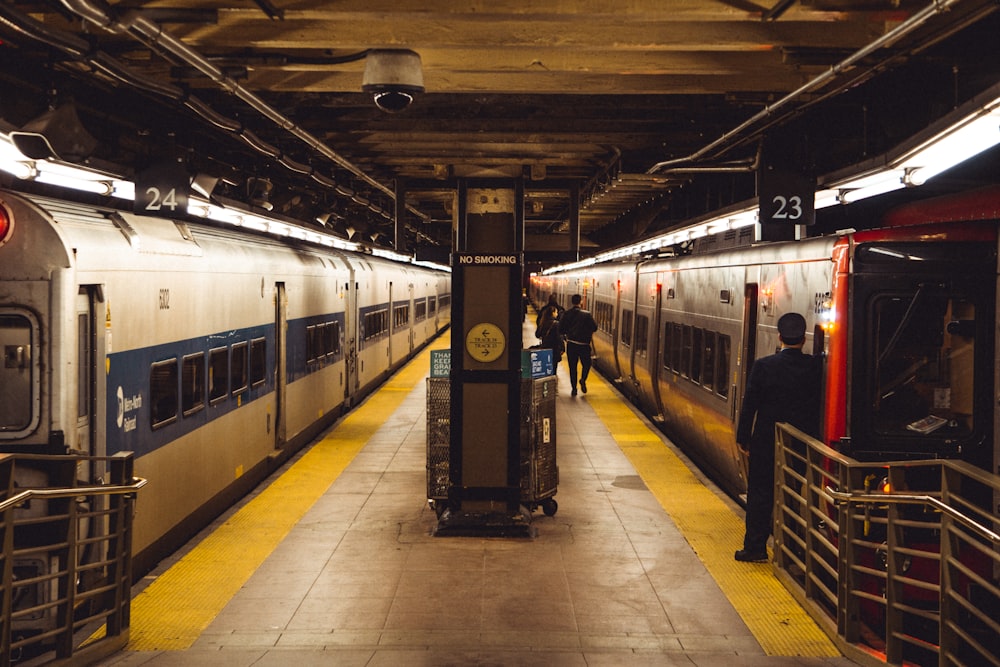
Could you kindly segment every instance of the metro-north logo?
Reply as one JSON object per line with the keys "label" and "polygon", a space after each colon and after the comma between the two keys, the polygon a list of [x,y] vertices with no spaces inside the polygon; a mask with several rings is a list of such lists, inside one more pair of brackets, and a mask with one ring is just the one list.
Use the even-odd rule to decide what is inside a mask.
{"label": "metro-north logo", "polygon": [[123,429],[125,433],[135,430],[137,426],[137,416],[128,414],[138,410],[142,405],[142,397],[141,393],[129,397],[125,397],[122,387],[118,385],[117,392],[117,396],[118,408],[116,422],[118,427]]}

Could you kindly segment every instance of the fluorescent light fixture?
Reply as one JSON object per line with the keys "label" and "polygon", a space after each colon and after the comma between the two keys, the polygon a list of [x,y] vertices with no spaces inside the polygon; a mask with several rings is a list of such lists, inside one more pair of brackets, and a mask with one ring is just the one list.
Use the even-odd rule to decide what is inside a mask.
{"label": "fluorescent light fixture", "polygon": [[842,202],[846,204],[858,201],[867,198],[888,193],[906,187],[904,182],[900,179],[887,179],[881,182],[862,188],[848,190],[846,189],[842,191],[841,198]]}
{"label": "fluorescent light fixture", "polygon": [[32,180],[36,182],[71,189],[93,193],[106,196],[112,194],[113,190],[112,182],[106,180],[102,181],[77,178],[69,175],[56,172],[44,171],[39,171],[33,176]]}
{"label": "fluorescent light fixture", "polygon": [[918,186],[937,175],[997,145],[1000,141],[1000,97],[985,105],[975,114],[969,116],[917,147],[914,151],[895,163],[896,167],[904,170],[907,184]]}
{"label": "fluorescent light fixture", "polygon": [[113,191],[111,193],[113,197],[129,201],[134,201],[135,197],[135,184],[129,181],[119,180],[112,180]]}
{"label": "fluorescent light fixture", "polygon": [[[33,160],[23,155],[16,147],[8,135],[0,134],[0,169],[9,173],[22,180],[29,180],[59,187],[105,195],[124,196],[129,190],[124,181],[109,173],[84,168],[74,165],[46,160]],[[131,190],[134,199],[134,185]]]}
{"label": "fluorescent light fixture", "polygon": [[[48,160],[32,160],[20,153],[6,134],[0,134],[0,169],[22,180],[31,180],[56,186],[134,201],[136,185],[111,174]],[[346,251],[359,252],[362,248],[357,244],[333,236],[318,233],[283,222],[268,219],[250,213],[222,207],[197,196],[190,196],[187,211],[190,215],[285,237],[290,236]],[[411,262],[410,258],[393,252],[394,261]],[[209,189],[199,182],[195,190],[204,192]],[[434,266],[439,269],[448,267]]]}
{"label": "fluorescent light fixture", "polygon": [[814,208],[818,210],[823,208],[827,208],[831,206],[838,205],[842,203],[839,190],[833,189],[824,189],[815,191],[814,204]]}
{"label": "fluorescent light fixture", "polygon": [[33,178],[37,173],[31,163],[14,160],[5,160],[0,163],[0,169],[9,173],[21,180],[25,180]]}
{"label": "fluorescent light fixture", "polygon": [[860,176],[854,176],[848,179],[829,184],[827,188],[816,193],[816,200],[822,195],[824,206],[828,198],[836,197],[839,202],[845,204],[855,202],[866,198],[883,194],[906,187],[904,180],[905,170],[898,168],[889,168],[866,173]]}

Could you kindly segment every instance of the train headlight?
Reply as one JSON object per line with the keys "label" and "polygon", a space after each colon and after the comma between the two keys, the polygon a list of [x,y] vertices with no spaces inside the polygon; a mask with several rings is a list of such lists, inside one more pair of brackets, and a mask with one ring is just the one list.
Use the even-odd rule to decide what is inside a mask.
{"label": "train headlight", "polygon": [[0,201],[0,246],[3,246],[9,239],[13,233],[14,222],[13,217],[9,209]]}

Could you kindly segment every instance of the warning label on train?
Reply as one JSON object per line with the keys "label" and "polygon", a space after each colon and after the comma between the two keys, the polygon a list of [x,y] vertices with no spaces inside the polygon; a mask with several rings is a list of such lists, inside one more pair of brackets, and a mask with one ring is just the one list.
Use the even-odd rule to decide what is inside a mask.
{"label": "warning label on train", "polygon": [[456,256],[458,265],[519,265],[519,256],[516,254],[492,255],[464,254],[460,254]]}

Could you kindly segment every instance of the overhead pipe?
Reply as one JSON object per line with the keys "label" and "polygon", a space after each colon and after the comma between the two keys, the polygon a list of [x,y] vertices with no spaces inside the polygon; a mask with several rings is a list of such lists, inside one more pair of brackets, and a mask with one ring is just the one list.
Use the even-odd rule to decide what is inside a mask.
{"label": "overhead pipe", "polygon": [[[63,6],[81,18],[112,32],[126,32],[154,50],[162,50],[180,59],[206,76],[227,92],[241,100],[276,125],[305,143],[307,147],[325,157],[363,181],[395,199],[395,191],[372,177],[250,91],[228,76],[199,53],[165,31],[156,23],[146,18],[136,11],[131,11],[121,18],[111,16],[105,9],[86,0],[59,0]],[[241,127],[239,133],[242,139],[252,146],[267,145]],[[408,205],[408,210],[426,223],[430,216]],[[412,229],[417,235],[425,236],[418,229]],[[272,155],[272,151],[264,150],[265,154]],[[205,107],[199,103],[199,108]]]}
{"label": "overhead pipe", "polygon": [[697,161],[712,151],[728,143],[754,125],[774,115],[776,111],[786,106],[805,93],[815,90],[877,50],[888,46],[921,27],[936,15],[950,9],[961,0],[933,0],[930,5],[921,10],[879,38],[854,53],[771,105],[769,105],[746,121],[732,130],[723,134],[720,138],[688,156],[656,163],[647,170],[646,174],[653,174],[673,165],[683,164]]}

